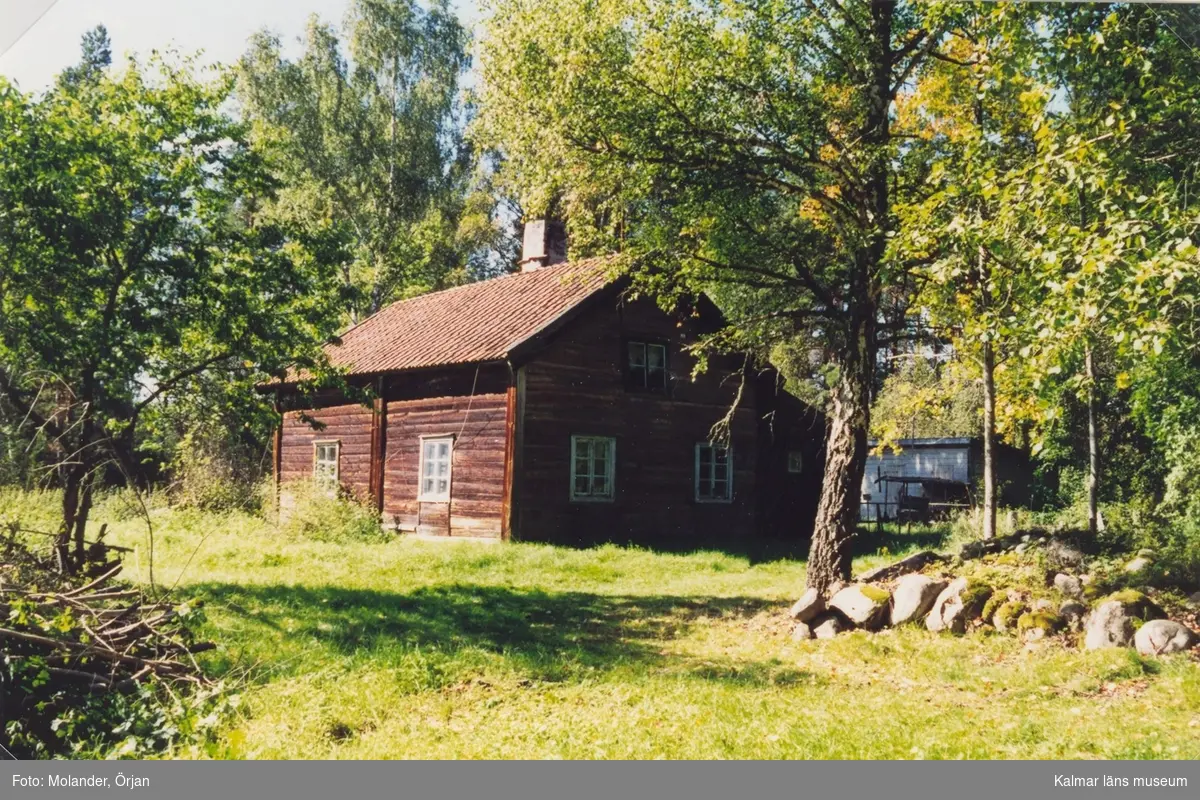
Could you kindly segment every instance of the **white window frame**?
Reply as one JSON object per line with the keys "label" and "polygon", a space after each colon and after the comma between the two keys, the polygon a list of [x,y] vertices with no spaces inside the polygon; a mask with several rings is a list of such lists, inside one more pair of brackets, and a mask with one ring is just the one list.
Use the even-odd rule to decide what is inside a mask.
{"label": "white window frame", "polygon": [[[697,503],[731,503],[734,495],[734,484],[733,455],[731,447],[725,447],[708,442],[697,442],[694,449],[694,498]],[[701,454],[704,449],[724,450],[726,455],[726,493],[725,497],[701,496]],[[710,473],[709,482],[710,486],[716,482]],[[712,466],[715,470],[716,462],[714,457]]]}
{"label": "white window frame", "polygon": [[787,472],[790,474],[801,474],[803,470],[804,459],[802,450],[789,450],[787,453]]}
{"label": "white window frame", "polygon": [[[641,349],[641,361],[640,368],[642,372],[642,382],[638,388],[650,391],[666,391],[669,381],[667,357],[667,345],[661,342],[647,341],[633,339],[627,341],[625,349],[626,369],[631,376],[635,367],[632,356],[631,349],[636,347]],[[656,348],[661,351],[661,366],[659,370],[662,376],[661,384],[651,382],[650,354],[651,348]]]}
{"label": "white window frame", "polygon": [[[616,439],[612,437],[588,435],[572,435],[570,441],[570,481],[569,488],[571,502],[613,502],[615,498],[615,477]],[[585,441],[593,443],[602,443],[608,448],[604,476],[608,492],[604,494],[593,493],[590,489],[585,493],[576,492],[577,478],[581,477],[577,471],[577,453],[579,443]],[[589,471],[586,476],[590,482],[598,474],[594,472],[594,452],[589,459]]]}
{"label": "white window frame", "polygon": [[[340,440],[321,439],[313,441],[313,483],[320,489],[331,492],[336,491],[340,480]],[[331,462],[327,459],[320,459],[322,448],[333,448],[333,457]],[[321,469],[322,463],[327,464],[332,462],[332,471]]]}
{"label": "white window frame", "polygon": [[[451,434],[439,434],[418,437],[420,442],[418,472],[418,502],[448,503],[451,499],[453,479],[453,467],[455,443],[455,436]],[[441,492],[431,490],[426,492],[425,487],[426,450],[428,445],[432,444],[436,445],[445,442],[448,446],[446,461],[445,490]],[[430,477],[435,488],[440,476],[435,474]],[[435,456],[433,463],[436,465],[441,460]]]}

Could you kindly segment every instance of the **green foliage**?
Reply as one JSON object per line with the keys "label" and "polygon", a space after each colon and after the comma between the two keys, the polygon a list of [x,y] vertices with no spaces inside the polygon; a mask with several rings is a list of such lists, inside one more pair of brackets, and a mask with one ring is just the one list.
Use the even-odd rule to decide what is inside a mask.
{"label": "green foliage", "polygon": [[358,0],[350,4],[342,34],[313,16],[308,23],[302,54],[295,61],[284,58],[281,40],[266,31],[254,35],[238,68],[237,96],[255,141],[284,185],[277,200],[266,207],[267,215],[302,227],[323,244],[322,258],[337,267],[351,293],[346,310],[355,322],[396,299],[466,281],[468,263],[484,272],[487,248],[503,236],[495,208],[481,188],[471,152],[460,140],[464,111],[458,99],[459,81],[468,63],[466,31],[442,0],[423,6],[409,0]]}
{"label": "green foliage", "polygon": [[[332,496],[308,482],[294,482],[280,488],[279,532],[285,535],[326,542],[384,542],[394,537],[384,531],[379,516],[374,510],[352,498],[341,495]],[[274,492],[273,485],[266,491]]]}
{"label": "green foliage", "polygon": [[899,369],[886,378],[871,410],[872,436],[882,444],[906,438],[977,436],[980,428],[981,390],[978,382],[967,375],[961,363],[934,364],[923,358],[915,357],[905,361]]}
{"label": "green foliage", "polygon": [[[336,278],[305,241],[302,232],[258,213],[277,188],[262,156],[249,146],[246,127],[228,117],[230,78],[197,76],[189,62],[172,63],[156,57],[148,68],[131,60],[120,74],[98,73],[34,99],[0,79],[0,258],[6,264],[0,290],[0,392],[5,408],[0,418],[22,420],[18,436],[44,449],[64,490],[63,538],[73,534],[79,562],[91,498],[107,471],[132,481],[145,474],[137,454],[139,421],[146,410],[216,374],[243,390],[296,364],[320,368],[322,356],[319,346],[337,325],[339,294]],[[243,392],[242,397],[261,406],[268,399]]]}

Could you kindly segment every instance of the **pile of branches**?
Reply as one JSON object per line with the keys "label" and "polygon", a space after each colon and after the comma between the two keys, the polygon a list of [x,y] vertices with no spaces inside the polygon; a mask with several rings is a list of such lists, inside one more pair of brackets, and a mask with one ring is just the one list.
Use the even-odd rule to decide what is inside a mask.
{"label": "pile of branches", "polygon": [[40,552],[31,537],[38,534],[9,521],[0,528],[0,655],[4,686],[0,704],[0,723],[25,734],[18,738],[41,744],[58,738],[64,712],[82,707],[129,706],[129,697],[150,691],[178,695],[178,690],[211,685],[193,655],[215,645],[196,641],[190,628],[200,619],[197,606],[150,598],[142,589],[119,579],[122,569],[118,548],[104,545],[103,534],[89,548],[89,562],[74,575],[61,572],[52,547]]}

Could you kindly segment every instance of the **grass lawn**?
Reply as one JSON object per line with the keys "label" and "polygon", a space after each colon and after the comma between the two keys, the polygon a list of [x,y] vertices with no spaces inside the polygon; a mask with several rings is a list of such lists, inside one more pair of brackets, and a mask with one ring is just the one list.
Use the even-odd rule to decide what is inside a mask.
{"label": "grass lawn", "polygon": [[[207,602],[209,637],[223,645],[210,665],[243,680],[241,712],[225,729],[217,754],[243,758],[1200,758],[1200,667],[1185,657],[1148,661],[1127,650],[1078,652],[1051,645],[1029,650],[1001,635],[938,636],[913,628],[871,636],[858,631],[828,642],[792,642],[785,611],[803,585],[804,563],[789,559],[760,560],[714,552],[674,555],[610,547],[580,551],[546,546],[396,541],[385,544],[335,544],[281,537],[255,518],[165,511],[156,512],[155,563],[158,583]],[[139,547],[129,569],[145,577],[147,543],[137,523],[117,523],[115,539]],[[891,560],[889,555],[864,556],[855,567]]]}

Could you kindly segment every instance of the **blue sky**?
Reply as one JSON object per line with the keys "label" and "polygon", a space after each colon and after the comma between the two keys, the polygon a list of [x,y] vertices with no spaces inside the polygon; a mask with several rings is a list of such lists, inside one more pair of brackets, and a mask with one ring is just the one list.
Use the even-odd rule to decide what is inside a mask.
{"label": "blue sky", "polygon": [[[59,0],[0,58],[0,74],[16,82],[24,91],[37,91],[46,87],[57,73],[77,60],[82,33],[102,22],[109,30],[115,62],[127,53],[145,54],[154,49],[174,48],[185,54],[203,50],[205,62],[231,63],[243,52],[247,38],[255,31],[266,26],[290,42],[302,33],[307,17],[314,12],[327,21],[341,23],[348,0]],[[30,17],[50,0],[0,0],[0,48],[30,21]],[[479,18],[472,0],[456,2],[466,24],[473,25]]]}

